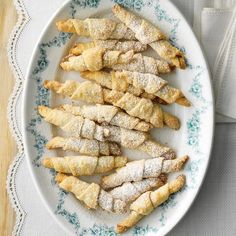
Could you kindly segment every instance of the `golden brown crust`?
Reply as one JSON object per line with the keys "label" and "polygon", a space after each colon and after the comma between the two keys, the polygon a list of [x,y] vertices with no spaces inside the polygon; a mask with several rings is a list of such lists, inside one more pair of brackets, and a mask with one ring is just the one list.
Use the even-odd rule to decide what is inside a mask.
{"label": "golden brown crust", "polygon": [[104,101],[105,101],[119,107],[124,110],[130,115],[144,120],[147,122],[151,123],[154,127],[161,128],[165,125],[164,124],[173,129],[179,129],[180,126],[178,118],[172,115],[169,118],[169,112],[168,114],[169,120],[165,119],[165,116],[166,112],[162,110],[162,108],[156,104],[153,103],[150,99],[140,98],[133,95],[134,94],[120,92],[115,90],[103,89],[103,91]]}
{"label": "golden brown crust", "polygon": [[159,55],[159,56],[168,61],[177,67],[183,69],[187,68],[185,63],[184,54],[177,48],[170,44],[166,37],[158,27],[153,25],[149,22],[141,18],[127,10],[126,10],[119,5],[115,4],[112,9],[113,13],[129,28],[134,32],[136,38],[141,42],[145,44],[149,44]]}
{"label": "golden brown crust", "polygon": [[126,203],[119,199],[116,199],[112,197],[112,195],[106,192],[102,189],[101,189],[99,185],[95,183],[88,183],[81,180],[73,176],[69,176],[64,174],[58,173],[55,178],[56,182],[58,183],[59,187],[65,190],[74,194],[77,199],[81,201],[84,205],[90,209],[97,209],[99,205],[99,207],[106,211],[120,214],[126,212]]}
{"label": "golden brown crust", "polygon": [[166,61],[157,59],[152,57],[145,56],[140,53],[136,53],[138,54],[134,54],[132,59],[129,63],[117,64],[113,65],[112,68],[112,69],[121,71],[124,70],[134,72],[145,73],[156,74],[154,75],[170,73],[171,71],[175,69],[175,66],[174,66]]}
{"label": "golden brown crust", "polygon": [[69,113],[56,109],[52,109],[48,107],[44,106],[39,106],[38,109],[39,114],[43,117],[44,117],[45,121],[46,121],[59,127],[64,131],[69,133],[74,137],[80,137],[90,139],[95,139],[101,141],[105,141],[106,137],[109,136],[109,131],[103,127],[96,124],[95,122],[88,119],[84,119],[83,117],[79,116],[75,116]]}
{"label": "golden brown crust", "polygon": [[178,68],[183,69],[187,68],[186,67],[186,65],[184,55],[179,49],[170,44],[170,42],[165,40],[160,40],[162,41],[154,42],[153,42],[149,44],[159,55],[161,57],[166,60],[170,62]]}
{"label": "golden brown crust", "polygon": [[127,113],[123,112],[118,108],[111,105],[101,105],[101,104],[82,106],[74,106],[66,104],[65,105],[61,105],[60,108],[61,109],[74,115],[79,115],[99,123],[104,123],[121,127],[122,128],[128,129],[132,129],[147,132],[145,131],[149,131],[152,127],[152,125],[139,119],[129,115]]}
{"label": "golden brown crust", "polygon": [[132,202],[136,199],[143,193],[150,190],[155,188],[156,189],[162,186],[166,183],[167,179],[167,175],[166,174],[162,174],[157,178],[150,178],[144,179],[140,181],[132,182],[127,182],[122,184],[122,185],[115,188],[108,192],[115,198],[117,198],[122,200],[127,203]]}
{"label": "golden brown crust", "polygon": [[172,129],[177,130],[180,128],[180,123],[179,119],[175,119],[175,117],[171,114],[167,112],[166,111],[163,115],[164,122],[168,127]]}
{"label": "golden brown crust", "polygon": [[148,98],[162,104],[171,104],[175,102],[181,105],[186,106],[190,106],[191,104],[179,89],[169,86],[167,81],[164,80],[158,76],[152,74],[126,71],[110,71],[112,72],[99,71],[93,72],[87,71],[81,73],[81,76],[85,79],[89,80],[94,81],[102,86],[107,88],[112,89],[123,92],[128,92],[136,96],[140,96],[146,98]]}
{"label": "golden brown crust", "polygon": [[[175,153],[169,148],[161,144],[156,141],[153,141],[146,138],[148,137],[144,133],[131,130],[127,130],[123,129],[113,126],[104,126],[101,131],[109,134],[109,137],[104,137],[103,133],[97,132],[100,130],[96,128],[96,132],[93,137],[96,139],[104,139],[109,141],[116,142],[120,143],[122,146],[133,149],[137,149],[143,152],[147,153],[153,157],[163,156],[167,159],[171,159],[175,157]],[[78,133],[78,129],[75,129],[75,134],[73,130],[77,126],[74,120],[77,122],[72,114],[68,118],[70,121],[69,126],[65,125],[64,120],[63,113],[58,114],[57,110],[53,108],[50,115],[41,113],[43,116],[47,117],[47,121],[56,125],[73,134],[79,137],[82,133]],[[58,122],[58,118],[59,120],[61,122]]]}
{"label": "golden brown crust", "polygon": [[39,111],[41,115],[45,118],[45,120],[61,128],[65,131],[69,132],[72,136],[77,137],[91,137],[88,139],[95,139],[101,141],[107,141],[119,143],[121,146],[132,149],[136,149],[146,153],[153,157],[157,157],[161,156],[169,159],[175,158],[175,153],[172,149],[168,147],[163,145],[156,141],[150,140],[149,135],[145,132],[130,130],[114,126],[105,125],[99,126],[91,121],[87,119],[86,123],[83,124],[84,120],[77,120],[77,116],[57,109],[52,109],[43,107],[39,107]]}
{"label": "golden brown crust", "polygon": [[143,216],[139,214],[134,211],[131,211],[128,217],[124,219],[124,220],[117,224],[116,228],[116,232],[120,234],[125,232],[130,228],[137,224],[143,217]]}
{"label": "golden brown crust", "polygon": [[119,145],[113,142],[103,142],[93,139],[85,139],[77,137],[78,138],[72,137],[65,138],[63,137],[55,137],[49,141],[45,146],[49,149],[62,148],[62,149],[67,151],[68,150],[78,152],[81,154],[94,156],[107,155],[114,155],[116,156],[121,155],[121,151]]}
{"label": "golden brown crust", "polygon": [[135,52],[141,52],[146,50],[148,46],[141,43],[138,41],[128,41],[108,40],[95,40],[91,42],[79,43],[81,42],[77,43],[70,49],[69,54],[72,54],[77,56],[82,54],[86,49],[97,47],[102,48],[106,50],[110,50],[119,51],[124,53],[129,51],[132,50]]}
{"label": "golden brown crust", "polygon": [[71,55],[65,57],[62,61],[60,65],[63,70],[68,71],[98,71],[102,69],[103,68],[111,68],[113,65],[118,64],[129,63],[133,57],[134,52],[132,50],[125,53],[123,53],[119,51],[105,51],[104,49],[97,47],[93,48],[89,48],[83,51],[81,55],[77,56]]}
{"label": "golden brown crust", "polygon": [[176,101],[176,103],[183,106],[190,107],[192,104],[191,103],[187,98],[183,97],[182,98],[178,98]]}
{"label": "golden brown crust", "polygon": [[73,24],[73,21],[69,19],[67,20],[63,20],[56,22],[56,26],[59,31],[70,33],[76,33],[76,30]]}
{"label": "golden brown crust", "polygon": [[124,220],[117,224],[116,231],[118,233],[122,233],[126,231],[130,228],[132,227],[145,216],[150,214],[154,209],[163,203],[168,199],[170,195],[178,191],[185,185],[185,181],[186,177],[183,175],[181,175],[169,183],[166,184],[158,189],[154,191],[148,191],[144,193],[130,205],[130,209],[131,211],[128,217],[124,219]]}
{"label": "golden brown crust", "polygon": [[92,42],[80,43],[76,43],[69,51],[69,55],[79,56],[80,55],[86,50],[92,48],[96,47],[95,46],[95,44],[92,40]]}
{"label": "golden brown crust", "polygon": [[58,172],[64,173],[71,174],[75,176],[90,175],[105,173],[110,171],[115,168],[118,168],[124,166],[127,162],[127,158],[122,156],[116,156],[118,157],[110,156],[103,156],[99,157],[91,156],[67,156],[65,157],[56,157],[44,158],[42,164],[47,168],[53,169]]}
{"label": "golden brown crust", "polygon": [[161,128],[165,124],[174,129],[179,129],[180,126],[178,118],[162,110],[162,108],[148,99],[137,97],[132,94],[128,93],[124,93],[119,91],[102,88],[100,85],[88,81],[80,83],[73,81],[66,80],[66,83],[62,84],[59,90],[55,90],[55,86],[53,86],[53,81],[49,82],[52,84],[50,87],[47,81],[47,88],[51,88],[58,93],[66,95],[68,90],[68,96],[73,99],[79,99],[84,101],[103,104],[106,102],[118,107],[126,111],[130,115],[141,119],[152,124],[154,127]]}
{"label": "golden brown crust", "polygon": [[118,39],[135,40],[135,37],[133,32],[129,29],[122,23],[118,23],[110,19],[86,18],[85,20],[73,19],[62,20],[57,22],[56,25],[59,31],[72,33],[76,33],[80,36],[90,37],[93,39],[100,39],[104,40],[109,39]]}
{"label": "golden brown crust", "polygon": [[180,171],[188,160],[188,156],[184,156],[184,157],[173,159],[175,160],[166,160],[163,158],[158,158],[141,160],[129,162],[123,167],[119,169],[114,173],[107,176],[102,177],[101,186],[105,189],[107,189],[112,188],[120,185],[123,183],[133,181],[140,181],[144,178],[154,178],[158,177],[161,173],[169,173],[176,172]]}
{"label": "golden brown crust", "polygon": [[125,129],[114,126],[104,126],[105,128],[109,130],[110,136],[106,138],[110,141],[119,143],[122,146],[131,149],[135,149],[148,154],[149,155],[153,157],[163,157],[166,159],[174,159],[176,156],[174,151],[170,148],[162,144],[155,140],[156,141],[154,141],[150,139],[148,134],[143,132]]}

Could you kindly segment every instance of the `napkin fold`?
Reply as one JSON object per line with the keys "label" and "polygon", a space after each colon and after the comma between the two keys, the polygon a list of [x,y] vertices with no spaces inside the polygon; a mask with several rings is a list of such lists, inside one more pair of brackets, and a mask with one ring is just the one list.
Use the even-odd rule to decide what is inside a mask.
{"label": "napkin fold", "polygon": [[[236,66],[235,69],[232,63],[230,67],[227,66],[230,54],[229,48],[232,46],[229,41],[229,35],[231,34],[226,34],[229,23],[232,18],[232,9],[226,8],[203,8],[201,16],[201,41],[204,47],[211,71],[212,71],[213,84],[215,93],[216,111],[216,121],[221,123],[225,122],[229,123],[236,122],[236,113],[229,115],[229,112],[231,112],[233,105],[232,105],[236,100],[236,94],[230,88],[235,88],[235,80],[227,71],[236,71]],[[231,99],[226,99],[226,94]],[[225,87],[221,87],[224,83]],[[226,78],[224,76],[227,74]],[[228,48],[225,46],[228,45]],[[236,55],[236,52],[233,53]]]}
{"label": "napkin fold", "polygon": [[229,23],[224,37],[221,44],[215,63],[213,70],[213,76],[215,89],[216,99],[216,111],[221,114],[236,119],[236,92],[235,94],[236,88],[236,30],[236,8],[235,6],[233,12],[232,10],[231,18]]}
{"label": "napkin fold", "polygon": [[216,109],[216,122],[236,122],[236,109],[232,108],[236,106],[236,94],[234,90],[236,89],[236,66],[235,68],[236,58],[235,38],[236,30],[236,11],[233,7],[236,1],[234,0],[224,0],[226,1],[218,0],[202,0],[198,1],[195,1],[194,10],[194,29],[202,43],[205,50],[213,77],[213,84],[215,93]]}

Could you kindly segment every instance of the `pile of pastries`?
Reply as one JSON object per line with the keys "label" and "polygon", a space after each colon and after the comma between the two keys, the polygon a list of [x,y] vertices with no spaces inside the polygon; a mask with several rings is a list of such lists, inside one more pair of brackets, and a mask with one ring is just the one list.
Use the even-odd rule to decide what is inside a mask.
{"label": "pile of pastries", "polygon": [[[90,42],[83,43],[77,42],[60,64],[61,68],[66,71],[77,71],[85,81],[68,80],[64,83],[50,80],[44,82],[44,87],[73,100],[81,100],[90,105],[76,106],[67,103],[53,109],[42,105],[38,107],[39,114],[48,122],[58,127],[67,133],[66,137],[54,137],[45,145],[49,149],[55,149],[59,148],[80,153],[76,156],[54,157],[45,157],[42,163],[45,167],[53,169],[57,172],[56,181],[60,188],[72,193],[89,209],[95,209],[99,207],[106,211],[121,214],[128,212],[128,216],[122,221],[118,223],[116,229],[118,234],[126,231],[168,199],[170,195],[180,190],[185,184],[185,175],[180,175],[175,179],[168,182],[167,177],[168,173],[181,171],[189,158],[187,156],[177,158],[174,150],[152,138],[148,132],[152,129],[166,127],[176,130],[180,129],[180,122],[178,118],[164,109],[164,105],[176,103],[182,106],[191,106],[190,102],[179,89],[171,86],[167,81],[160,77],[160,74],[170,73],[175,69],[185,69],[186,65],[183,53],[169,42],[167,36],[156,26],[116,4],[112,9],[113,14],[117,17],[117,21],[109,19],[88,18],[84,20],[76,19],[67,19],[56,23],[58,31],[74,33],[79,36],[92,38]],[[132,149],[148,154],[150,158],[133,161],[122,155],[121,147]],[[99,175],[104,173],[108,174],[101,177],[100,184],[87,182],[80,180],[79,176]],[[149,46],[157,53],[155,58],[146,56],[142,54]]]}

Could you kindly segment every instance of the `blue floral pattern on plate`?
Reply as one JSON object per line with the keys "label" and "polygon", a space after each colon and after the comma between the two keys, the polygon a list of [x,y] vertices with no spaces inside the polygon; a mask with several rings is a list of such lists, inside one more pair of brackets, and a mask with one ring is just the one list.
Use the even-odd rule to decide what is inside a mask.
{"label": "blue floral pattern on plate", "polygon": [[[188,133],[186,143],[196,152],[201,154],[199,139],[201,131],[201,116],[207,109],[210,104],[206,100],[203,95],[201,80],[201,76],[205,73],[205,69],[198,65],[192,65],[187,59],[188,68],[194,71],[195,75],[190,86],[189,91],[195,99],[203,104],[201,108],[194,111],[191,118],[186,123]],[[43,82],[42,73],[49,67],[50,63],[47,54],[47,50],[53,47],[58,48],[66,44],[72,35],[68,33],[59,33],[57,36],[53,37],[50,41],[40,44],[38,50],[38,59],[32,74],[31,78],[36,84],[35,106],[44,105],[49,105],[49,92],[43,86]],[[181,22],[180,20],[169,15],[166,10],[162,8],[159,0],[110,0],[112,1],[134,10],[139,11],[144,7],[153,8],[154,10],[157,21],[164,21],[171,26],[170,35],[170,42],[185,53],[186,51],[184,47],[178,45],[178,28]],[[79,218],[76,212],[71,212],[65,208],[65,202],[68,195],[66,192],[58,188],[58,202],[55,210],[55,214],[62,216],[73,226],[75,234],[81,236],[92,235],[101,236],[106,235],[111,236],[116,235],[113,227],[109,227],[105,225],[99,225],[95,224],[91,227],[85,228],[81,226]],[[36,167],[41,167],[41,158],[44,153],[44,147],[47,141],[46,137],[41,134],[39,127],[42,122],[42,118],[37,114],[28,122],[27,131],[34,137],[34,147],[37,153],[33,161],[33,165]],[[143,236],[149,233],[157,233],[161,227],[166,226],[167,218],[165,214],[167,209],[175,207],[177,203],[176,194],[174,194],[163,204],[160,207],[162,211],[158,220],[160,226],[156,227],[147,225],[143,226],[137,225],[132,230],[132,235],[137,236]],[[196,182],[202,161],[201,157],[198,158],[200,159],[192,160],[187,165],[186,170],[190,179],[188,185],[180,191],[179,195],[188,188],[196,188]],[[75,18],[78,8],[97,8],[99,5],[101,0],[72,0],[69,5],[68,10],[70,17]],[[51,181],[52,185],[55,185],[55,171],[49,170],[51,177]]]}
{"label": "blue floral pattern on plate", "polygon": [[112,0],[112,1],[121,5],[128,8],[139,11],[139,10],[143,9],[141,8],[144,7],[145,4],[143,0]]}
{"label": "blue floral pattern on plate", "polygon": [[76,14],[78,8],[97,8],[100,2],[100,0],[72,0],[69,6],[69,9],[70,15],[73,19],[74,18]]}

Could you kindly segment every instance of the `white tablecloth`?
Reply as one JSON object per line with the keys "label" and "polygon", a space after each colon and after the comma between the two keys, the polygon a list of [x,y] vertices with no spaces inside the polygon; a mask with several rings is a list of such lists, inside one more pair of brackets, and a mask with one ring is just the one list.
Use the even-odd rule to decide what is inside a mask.
{"label": "white tablecloth", "polygon": [[[215,143],[213,149],[212,158],[207,176],[199,195],[193,205],[191,209],[184,218],[169,235],[181,236],[208,235],[206,236],[217,235],[236,235],[236,226],[235,222],[236,214],[236,132],[236,124],[216,124]],[[13,235],[30,236],[34,236],[55,235],[59,236],[66,235],[49,214],[38,195],[31,179],[25,160],[21,142],[20,123],[21,119],[20,112],[21,97],[16,97],[20,92],[15,91],[10,101],[9,110],[9,117],[11,121],[11,126],[19,146],[19,153],[15,161],[10,168],[7,186],[14,207],[17,213],[17,221]],[[49,1],[43,0],[39,1],[23,0],[15,0],[17,7],[19,13],[24,14],[25,21],[20,18],[18,22],[28,22],[24,30],[20,33],[13,34],[9,46],[9,52],[10,62],[14,70],[18,83],[23,80],[31,53],[41,31],[53,12],[62,4],[63,0],[53,0]],[[194,2],[189,0],[173,0],[184,14],[189,22],[193,25],[193,20],[197,13],[193,14]],[[32,35],[31,30],[37,26],[37,31]],[[17,29],[21,27],[19,23]]]}

